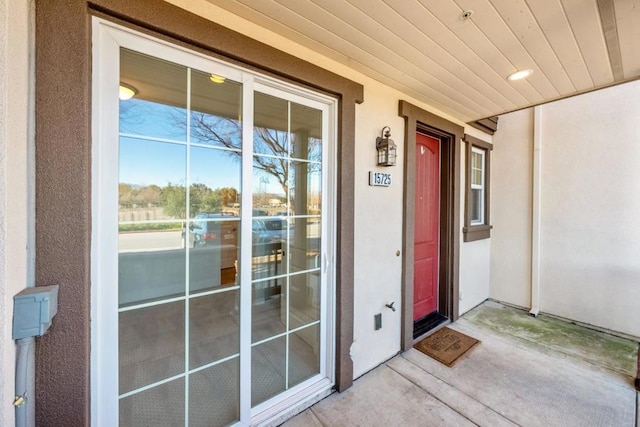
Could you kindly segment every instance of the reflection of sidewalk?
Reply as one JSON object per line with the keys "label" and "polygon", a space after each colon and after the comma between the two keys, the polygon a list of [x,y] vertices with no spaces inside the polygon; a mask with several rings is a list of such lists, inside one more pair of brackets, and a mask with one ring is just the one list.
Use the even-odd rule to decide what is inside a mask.
{"label": "reflection of sidewalk", "polygon": [[120,253],[131,252],[143,252],[181,249],[181,231],[174,231],[157,231],[126,233],[120,233],[118,238],[119,250]]}

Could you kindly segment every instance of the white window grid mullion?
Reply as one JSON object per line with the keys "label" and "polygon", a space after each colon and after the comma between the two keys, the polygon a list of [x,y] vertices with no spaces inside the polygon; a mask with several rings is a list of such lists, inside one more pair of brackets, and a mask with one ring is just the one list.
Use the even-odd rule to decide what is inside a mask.
{"label": "white window grid mullion", "polygon": [[121,399],[132,396],[145,391],[149,390],[178,379],[186,377],[187,374],[191,375],[204,370],[224,363],[239,357],[239,353],[236,353],[192,369],[188,369],[184,372],[155,382],[126,392],[118,396],[118,399]]}
{"label": "white window grid mullion", "polygon": [[261,283],[270,282],[276,279],[284,279],[315,272],[322,273],[322,267],[320,266],[315,268],[304,270],[297,271],[289,273],[290,274],[285,273],[278,275],[274,276],[270,276],[252,280],[252,284],[257,284]]}
{"label": "white window grid mullion", "polygon": [[185,427],[189,427],[189,390],[190,376],[189,372],[190,348],[190,337],[189,333],[190,329],[190,301],[189,297],[190,277],[190,253],[188,233],[190,225],[190,189],[191,179],[190,174],[191,148],[190,144],[191,138],[191,68],[187,68],[187,98],[186,102],[187,106],[186,113],[186,139],[187,143],[186,164],[186,170],[185,201],[186,205],[185,210],[185,294],[186,298],[185,302],[185,369],[184,391],[185,401]]}
{"label": "white window grid mullion", "polygon": [[119,313],[136,310],[146,308],[158,306],[181,301],[185,300],[185,296],[180,296],[178,297],[170,298],[139,304],[118,308]]}
{"label": "white window grid mullion", "polygon": [[260,345],[286,336],[290,334],[296,333],[306,328],[321,324],[321,320],[315,320],[317,321],[310,322],[298,327],[293,329],[289,331],[282,332],[251,344],[251,347],[256,347]]}
{"label": "white window grid mullion", "polygon": [[120,132],[119,135],[120,137],[133,139],[146,141],[153,142],[161,142],[179,145],[184,145],[188,144],[183,140],[178,140],[167,138],[157,137],[139,134]]}
{"label": "white window grid mullion", "polygon": [[118,396],[118,399],[123,399],[137,394],[157,387],[175,380],[185,377],[185,372],[166,378],[156,382],[130,391],[122,394]]}
{"label": "white window grid mullion", "polygon": [[165,220],[162,219],[158,220],[141,220],[119,221],[118,224],[121,225],[139,224],[143,223],[145,224],[164,223],[180,224],[184,221],[182,220],[175,220],[169,219]]}
{"label": "white window grid mullion", "polygon": [[188,296],[188,299],[193,299],[212,295],[230,292],[235,291],[240,289],[240,286],[235,285],[237,286],[225,286],[224,288],[201,292],[193,293]]}
{"label": "white window grid mullion", "polygon": [[239,281],[240,285],[240,350],[240,423],[249,426],[251,419],[251,399],[241,396],[251,396],[251,342],[252,290],[251,270],[252,242],[252,212],[253,148],[254,104],[253,100],[254,92],[254,80],[252,75],[244,74],[242,80],[243,85],[242,92],[242,169],[241,192],[241,248]]}
{"label": "white window grid mullion", "polygon": [[189,145],[192,147],[201,148],[224,151],[230,152],[241,153],[242,150],[237,148],[218,146],[210,144],[198,143],[191,141]]}
{"label": "white window grid mullion", "polygon": [[196,373],[215,366],[220,365],[224,363],[239,357],[239,353],[236,353],[231,355],[207,364],[200,366],[196,368],[190,369],[188,371],[189,374],[194,374]]}

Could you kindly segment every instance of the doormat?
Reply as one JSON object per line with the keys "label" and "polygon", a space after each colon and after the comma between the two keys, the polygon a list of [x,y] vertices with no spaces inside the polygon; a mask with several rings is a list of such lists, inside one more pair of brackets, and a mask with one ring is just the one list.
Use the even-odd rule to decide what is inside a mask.
{"label": "doormat", "polygon": [[446,365],[450,367],[465,353],[481,341],[463,334],[447,327],[445,327],[432,334],[414,345],[414,348]]}

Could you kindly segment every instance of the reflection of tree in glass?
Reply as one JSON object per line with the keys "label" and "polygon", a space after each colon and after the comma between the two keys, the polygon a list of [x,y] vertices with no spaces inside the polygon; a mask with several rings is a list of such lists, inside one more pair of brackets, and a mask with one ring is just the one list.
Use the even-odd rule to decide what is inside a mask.
{"label": "reflection of tree in glass", "polygon": [[128,102],[132,100],[122,101],[122,99],[119,103],[119,125],[120,127],[119,132],[127,133],[131,133],[133,128],[134,129],[139,126],[144,122],[143,118],[136,110],[134,102]]}
{"label": "reflection of tree in glass", "polygon": [[186,196],[185,187],[180,185],[175,185],[169,184],[162,189],[162,203],[165,214],[175,218],[186,218]]}
{"label": "reflection of tree in glass", "polygon": [[134,186],[129,184],[121,183],[119,186],[119,204],[122,206],[145,205],[152,205],[156,206],[160,204],[162,189],[156,185],[142,186],[144,187]]}
{"label": "reflection of tree in glass", "polygon": [[[321,148],[321,139],[305,137],[306,132],[292,132],[291,149],[287,131],[270,129],[263,127],[254,127],[254,168],[264,172],[275,178],[283,190],[287,195],[289,176],[288,150],[292,149],[291,157],[315,162],[308,165],[308,171],[319,170],[322,155]],[[238,120],[221,117],[199,112],[191,112],[191,135],[192,141],[228,148],[236,151],[228,151],[229,155],[241,159],[242,139],[242,123]]]}
{"label": "reflection of tree in glass", "polygon": [[[237,191],[233,188],[221,188],[213,190],[201,183],[195,183],[190,186],[189,192],[190,204],[190,211],[191,217],[202,212],[221,212],[223,207],[234,203],[237,198]],[[165,214],[175,218],[186,218],[186,192],[184,186],[170,184],[162,188],[162,204]]]}

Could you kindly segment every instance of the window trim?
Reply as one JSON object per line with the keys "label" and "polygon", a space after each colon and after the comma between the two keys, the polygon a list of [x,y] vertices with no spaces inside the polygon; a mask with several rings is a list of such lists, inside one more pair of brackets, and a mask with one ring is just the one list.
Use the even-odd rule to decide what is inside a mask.
{"label": "window trim", "polygon": [[[484,225],[485,213],[484,206],[485,208],[485,202],[484,197],[486,189],[486,164],[487,150],[482,149],[475,146],[471,147],[470,157],[472,158],[474,154],[478,154],[481,158],[481,182],[478,184],[473,182],[473,177],[475,173],[472,160],[471,158],[470,175],[470,189],[472,193],[475,190],[480,190],[482,196],[480,200],[481,204],[480,209],[480,216],[479,220],[474,220],[470,214],[470,226],[480,225]],[[473,197],[469,198],[469,202],[472,203],[474,199]],[[471,205],[469,211],[471,214],[472,209]]]}
{"label": "window trim", "polygon": [[[490,222],[490,190],[491,152],[493,148],[492,144],[469,135],[465,134],[463,140],[465,143],[465,169],[466,173],[465,188],[465,203],[464,216],[463,241],[468,242],[490,238],[491,230],[493,227]],[[482,221],[479,223],[471,223],[471,203],[472,197],[471,170],[472,166],[471,157],[473,151],[483,151],[484,164],[483,183],[483,192]]]}

